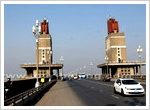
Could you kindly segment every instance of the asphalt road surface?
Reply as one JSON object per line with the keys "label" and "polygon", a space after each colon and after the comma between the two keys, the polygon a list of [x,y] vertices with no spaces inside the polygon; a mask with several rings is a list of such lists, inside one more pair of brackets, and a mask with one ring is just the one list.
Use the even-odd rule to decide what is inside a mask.
{"label": "asphalt road surface", "polygon": [[[115,94],[113,91],[113,82],[104,82],[99,80],[81,79],[82,80],[63,81],[58,81],[42,98],[35,106],[146,106],[146,95],[144,96],[121,96],[121,94]],[[146,86],[147,85],[143,85],[145,89]]]}

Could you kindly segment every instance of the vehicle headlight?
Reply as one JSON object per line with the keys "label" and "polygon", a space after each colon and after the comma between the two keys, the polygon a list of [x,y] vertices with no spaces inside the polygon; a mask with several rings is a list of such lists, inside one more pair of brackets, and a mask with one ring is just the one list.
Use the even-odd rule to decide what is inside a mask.
{"label": "vehicle headlight", "polygon": [[125,87],[126,90],[130,90],[130,88]]}
{"label": "vehicle headlight", "polygon": [[144,90],[143,86],[139,87],[141,88],[137,88],[140,90]]}

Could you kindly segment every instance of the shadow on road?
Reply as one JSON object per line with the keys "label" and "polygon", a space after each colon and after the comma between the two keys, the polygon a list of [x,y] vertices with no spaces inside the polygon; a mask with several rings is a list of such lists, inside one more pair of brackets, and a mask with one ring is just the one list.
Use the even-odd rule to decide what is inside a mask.
{"label": "shadow on road", "polygon": [[[125,97],[129,97],[133,99],[131,100],[126,100],[123,102],[127,105],[132,106],[146,106],[146,102],[145,101],[141,101],[139,100],[133,96],[127,96]],[[137,97],[142,97],[140,96],[136,96]],[[132,97],[133,97],[135,98],[132,98]]]}

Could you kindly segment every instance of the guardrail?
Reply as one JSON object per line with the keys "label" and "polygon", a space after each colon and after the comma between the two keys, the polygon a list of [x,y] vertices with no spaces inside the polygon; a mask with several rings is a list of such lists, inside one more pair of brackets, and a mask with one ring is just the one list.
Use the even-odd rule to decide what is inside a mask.
{"label": "guardrail", "polygon": [[27,106],[34,105],[38,100],[38,99],[42,97],[46,91],[56,83],[56,81],[51,81],[53,82],[48,82],[36,88],[31,89],[24,92],[20,94],[14,96],[10,98],[5,100],[4,102],[4,106],[20,106],[29,105]]}

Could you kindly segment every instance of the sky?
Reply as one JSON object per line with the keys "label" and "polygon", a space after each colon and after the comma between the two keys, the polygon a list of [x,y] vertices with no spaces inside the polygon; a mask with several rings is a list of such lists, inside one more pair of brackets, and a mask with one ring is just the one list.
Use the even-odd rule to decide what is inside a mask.
{"label": "sky", "polygon": [[[66,74],[76,70],[84,72],[90,73],[91,71],[96,74],[100,74],[101,69],[97,68],[97,65],[105,62],[105,38],[108,34],[107,33],[107,20],[109,15],[114,18],[119,22],[119,26],[120,32],[124,32],[126,37],[127,55],[127,61],[138,61],[139,59],[136,50],[140,44],[143,49],[142,56],[142,61],[146,61],[146,4],[5,4],[4,7],[4,74],[24,74],[26,70],[20,68],[20,64],[27,63],[35,63],[36,59],[35,56],[36,50],[35,38],[32,32],[32,26],[35,26],[35,21],[37,20],[42,21],[46,17],[49,21],[49,30],[52,37],[53,57],[53,63],[60,63],[60,57],[63,56],[64,60],[64,73]],[[93,66],[89,65],[92,61]],[[143,72],[146,71],[144,67]]]}

